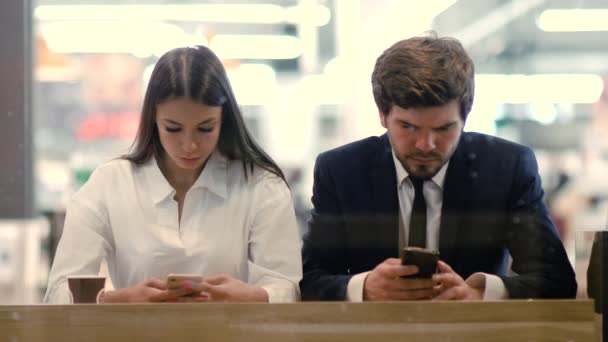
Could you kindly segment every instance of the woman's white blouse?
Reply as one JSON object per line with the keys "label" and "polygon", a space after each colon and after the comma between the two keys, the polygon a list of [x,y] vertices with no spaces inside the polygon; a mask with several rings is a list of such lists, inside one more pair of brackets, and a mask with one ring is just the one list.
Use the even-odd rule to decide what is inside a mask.
{"label": "woman's white blouse", "polygon": [[178,205],[174,199],[175,191],[162,174],[154,158],[145,164],[138,166],[127,160],[113,160],[97,168],[88,181],[73,197],[67,207],[65,224],[50,274],[48,286],[44,301],[52,303],[69,303],[69,290],[65,276],[80,274],[98,274],[102,260],[107,260],[109,274],[115,288],[125,288],[151,277],[163,279],[170,273],[191,273],[205,275],[226,274],[264,289],[268,292],[269,302],[292,302],[299,299],[299,282],[302,276],[301,247],[291,194],[283,180],[268,171],[256,167],[246,181],[242,161],[229,161],[218,153],[213,153],[200,176],[185,196],[180,224],[178,217]]}

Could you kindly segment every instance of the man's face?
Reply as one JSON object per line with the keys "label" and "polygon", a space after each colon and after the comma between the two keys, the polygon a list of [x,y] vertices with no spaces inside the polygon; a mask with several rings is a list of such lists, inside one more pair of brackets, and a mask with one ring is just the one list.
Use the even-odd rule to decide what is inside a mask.
{"label": "man's face", "polygon": [[388,113],[380,113],[381,124],[386,128],[393,149],[398,159],[409,174],[424,179],[431,179],[451,157],[457,146],[464,124],[459,114],[459,103],[455,100],[445,105],[430,107],[412,108],[406,109],[393,105]]}

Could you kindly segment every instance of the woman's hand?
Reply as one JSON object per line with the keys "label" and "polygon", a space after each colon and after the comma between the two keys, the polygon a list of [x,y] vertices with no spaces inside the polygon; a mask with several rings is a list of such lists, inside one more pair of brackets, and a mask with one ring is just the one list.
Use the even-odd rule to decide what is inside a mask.
{"label": "woman's hand", "polygon": [[193,290],[207,292],[208,298],[204,301],[223,302],[268,302],[268,293],[260,287],[248,284],[227,275],[217,275],[213,276],[206,276],[201,284],[195,284]]}
{"label": "woman's hand", "polygon": [[192,288],[187,288],[172,290],[168,290],[167,287],[166,281],[154,278],[151,278],[130,287],[109,291],[104,293],[102,303],[120,303],[129,302],[134,303],[157,302],[172,301],[181,296],[189,294],[193,292]]}

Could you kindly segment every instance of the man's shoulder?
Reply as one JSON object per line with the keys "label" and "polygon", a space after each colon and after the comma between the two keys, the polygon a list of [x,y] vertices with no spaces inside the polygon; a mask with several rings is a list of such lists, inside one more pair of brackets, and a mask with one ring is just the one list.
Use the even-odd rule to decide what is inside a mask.
{"label": "man's shoulder", "polygon": [[529,147],[506,139],[486,134],[475,132],[464,132],[461,138],[461,145],[460,147],[469,152],[488,153],[492,155],[502,157],[502,154],[514,154],[527,153],[531,151]]}
{"label": "man's shoulder", "polygon": [[473,132],[465,132],[462,137],[458,148],[451,160],[451,164],[459,167],[464,166],[468,167],[478,168],[478,172],[483,170],[487,173],[495,172],[504,176],[504,170],[510,170],[518,165],[523,165],[527,167],[532,166],[532,170],[536,169],[537,162],[533,151],[528,147],[515,142],[489,135]]}

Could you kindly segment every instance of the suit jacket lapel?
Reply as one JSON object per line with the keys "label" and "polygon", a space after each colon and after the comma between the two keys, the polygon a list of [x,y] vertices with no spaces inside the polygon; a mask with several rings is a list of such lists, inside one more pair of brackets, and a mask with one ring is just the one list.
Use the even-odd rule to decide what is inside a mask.
{"label": "suit jacket lapel", "polygon": [[383,253],[387,257],[395,257],[399,255],[399,203],[397,189],[396,173],[392,155],[392,150],[386,134],[381,137],[382,141],[382,145],[378,153],[371,171],[371,180],[373,197],[372,202],[375,209],[376,217],[376,222],[380,223],[376,229],[378,236],[374,238],[379,244],[379,246],[387,246]]}
{"label": "suit jacket lapel", "polygon": [[448,262],[457,260],[456,256],[458,249],[458,244],[462,243],[462,239],[467,237],[459,236],[459,228],[464,213],[467,213],[468,199],[468,194],[471,188],[471,182],[477,175],[473,166],[475,155],[469,151],[468,141],[466,133],[463,133],[456,151],[450,161],[446,175],[443,192],[443,199],[441,219],[439,244],[441,259]]}

